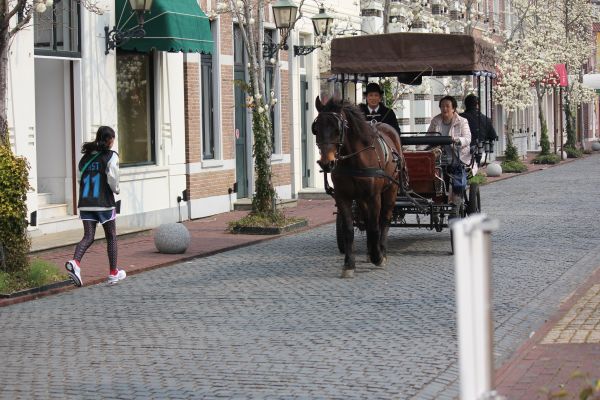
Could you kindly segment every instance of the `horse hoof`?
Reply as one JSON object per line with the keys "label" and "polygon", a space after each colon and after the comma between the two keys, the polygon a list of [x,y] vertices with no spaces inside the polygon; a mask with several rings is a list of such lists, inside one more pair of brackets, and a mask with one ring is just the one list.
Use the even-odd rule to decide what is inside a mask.
{"label": "horse hoof", "polygon": [[387,257],[384,256],[381,261],[381,263],[377,266],[381,266],[379,267],[385,268],[387,265]]}
{"label": "horse hoof", "polygon": [[385,263],[385,257],[378,258],[380,259],[376,261],[371,258],[371,263],[376,266],[378,267]]}
{"label": "horse hoof", "polygon": [[345,279],[349,279],[354,278],[354,269],[344,269],[342,273],[341,278]]}

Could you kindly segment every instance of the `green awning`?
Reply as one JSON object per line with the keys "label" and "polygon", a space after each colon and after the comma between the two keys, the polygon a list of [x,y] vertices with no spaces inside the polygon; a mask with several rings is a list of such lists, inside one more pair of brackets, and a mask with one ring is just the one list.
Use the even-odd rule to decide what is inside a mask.
{"label": "green awning", "polygon": [[[153,49],[171,52],[189,52],[212,53],[213,49],[213,42],[210,27],[209,19],[201,9],[196,0],[154,0],[151,11],[145,14],[144,28],[146,36],[140,39],[132,39],[119,46],[123,49],[147,52]],[[115,20],[117,28],[126,30],[137,25],[137,18],[130,5],[129,0],[115,0]]]}

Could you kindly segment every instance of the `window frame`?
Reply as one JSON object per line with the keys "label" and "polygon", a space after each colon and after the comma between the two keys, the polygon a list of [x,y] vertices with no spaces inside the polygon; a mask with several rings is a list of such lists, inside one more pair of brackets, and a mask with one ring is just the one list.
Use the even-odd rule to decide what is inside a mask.
{"label": "window frame", "polygon": [[[82,21],[81,14],[81,5],[79,1],[63,0],[61,1],[68,1],[70,4],[75,6],[77,28],[76,26],[77,32],[75,36],[77,43],[76,50],[74,51],[56,50],[58,46],[56,31],[57,19],[55,10],[58,2],[53,3],[52,8],[53,12],[52,13],[53,37],[52,50],[36,47],[35,37],[36,23],[36,16],[34,11],[32,26],[33,24],[34,44],[34,55],[39,56],[47,56],[69,58],[81,58],[82,51],[81,46],[82,31],[81,26]],[[68,30],[74,29],[69,22]],[[20,14],[18,18],[22,18]]]}
{"label": "window frame", "polygon": [[[214,71],[214,64],[212,54],[201,54],[200,70],[201,90],[201,113],[202,121],[201,128],[202,160],[213,160],[217,158],[217,146],[214,109],[214,90],[215,86]],[[210,153],[206,152],[207,147],[206,141],[210,141]],[[205,132],[208,127],[209,133]],[[207,68],[205,76],[205,65]],[[207,79],[210,81],[207,86]]]}
{"label": "window frame", "polygon": [[[278,130],[279,122],[277,108],[278,103],[274,105],[270,105],[270,91],[273,90],[276,98],[279,98],[279,88],[278,81],[279,83],[278,69],[267,61],[265,64],[264,88],[265,87],[266,106],[268,107],[271,120],[271,139],[272,145],[271,154],[281,154],[280,144],[276,133]],[[278,43],[278,36],[275,29],[265,29],[264,36],[264,41],[268,43]],[[274,84],[273,88],[270,87],[270,73],[274,76],[273,80]]]}

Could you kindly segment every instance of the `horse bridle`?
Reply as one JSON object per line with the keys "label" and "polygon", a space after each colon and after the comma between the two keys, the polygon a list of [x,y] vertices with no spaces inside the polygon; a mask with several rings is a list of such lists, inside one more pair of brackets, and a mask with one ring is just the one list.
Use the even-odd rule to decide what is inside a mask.
{"label": "horse bridle", "polygon": [[334,112],[320,112],[318,116],[315,119],[311,127],[311,130],[314,135],[317,136],[315,126],[317,118],[323,114],[327,114],[332,115],[336,119],[338,126],[338,140],[335,142],[316,142],[317,146],[321,149],[321,146],[329,144],[336,144],[336,149],[334,162],[336,165],[338,161],[344,160],[355,156],[363,151],[371,149],[375,149],[374,142],[371,145],[350,154],[344,155],[341,154],[341,150],[344,144],[347,129],[349,129],[348,122],[342,113]]}
{"label": "horse bridle", "polygon": [[315,125],[318,118],[323,115],[327,114],[333,116],[337,122],[338,128],[338,138],[337,142],[318,142],[316,143],[319,148],[324,145],[334,144],[337,146],[336,155],[336,160],[339,153],[341,146],[343,146],[347,129],[349,129],[348,122],[342,113],[334,112],[320,112],[313,122],[311,129],[312,133],[317,136]]}

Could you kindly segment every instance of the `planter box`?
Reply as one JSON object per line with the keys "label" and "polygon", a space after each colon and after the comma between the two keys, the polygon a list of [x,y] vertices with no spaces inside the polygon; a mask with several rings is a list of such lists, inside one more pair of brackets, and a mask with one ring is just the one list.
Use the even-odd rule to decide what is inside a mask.
{"label": "planter box", "polygon": [[238,227],[233,230],[233,233],[240,234],[270,235],[275,235],[284,233],[288,232],[307,226],[308,221],[304,220],[291,224],[280,227]]}

